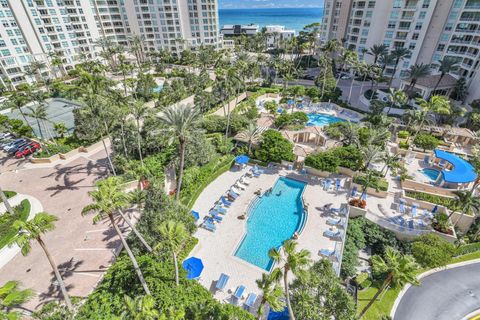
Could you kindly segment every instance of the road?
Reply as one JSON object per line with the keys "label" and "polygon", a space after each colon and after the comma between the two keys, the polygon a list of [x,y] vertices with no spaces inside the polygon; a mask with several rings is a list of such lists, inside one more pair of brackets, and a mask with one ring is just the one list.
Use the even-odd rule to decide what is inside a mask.
{"label": "road", "polygon": [[422,279],[421,286],[409,288],[401,300],[394,316],[394,320],[459,320],[470,313],[480,308],[480,263],[476,263],[471,265],[450,269],[435,273]]}

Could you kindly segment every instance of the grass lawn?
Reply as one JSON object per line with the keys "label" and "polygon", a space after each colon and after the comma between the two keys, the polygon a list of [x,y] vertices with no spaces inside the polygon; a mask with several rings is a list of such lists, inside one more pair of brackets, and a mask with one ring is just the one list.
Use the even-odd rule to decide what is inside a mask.
{"label": "grass lawn", "polygon": [[15,231],[10,228],[16,220],[20,220],[25,221],[27,220],[30,212],[31,206],[30,202],[25,199],[19,205],[14,208],[15,214],[14,216],[9,215],[11,214],[6,213],[0,216],[0,249],[7,245],[11,238],[15,235]]}
{"label": "grass lawn", "polygon": [[7,198],[7,199],[11,198],[17,194],[16,192],[12,191],[4,191],[4,193]]}
{"label": "grass lawn", "polygon": [[[367,312],[362,319],[371,320],[378,320],[382,318],[382,316],[390,315],[391,310],[396,299],[402,288],[391,288],[384,293],[380,295],[380,297],[370,308]],[[363,308],[373,297],[381,283],[374,283],[371,287],[365,290],[358,292],[358,302],[357,309],[359,313]],[[475,252],[452,258],[450,264],[462,262],[476,259],[480,259],[480,251]],[[418,275],[423,273],[429,269],[419,269],[417,272]]]}

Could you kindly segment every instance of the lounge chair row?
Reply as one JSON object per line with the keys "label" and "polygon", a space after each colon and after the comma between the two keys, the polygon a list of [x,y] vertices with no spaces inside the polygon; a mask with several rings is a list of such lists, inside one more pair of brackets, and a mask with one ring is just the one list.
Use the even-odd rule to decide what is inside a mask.
{"label": "lounge chair row", "polygon": [[[244,285],[240,285],[234,290],[232,290],[231,302],[236,305],[238,305],[240,300],[244,299],[244,295],[246,291],[246,287]],[[224,291],[227,286],[230,276],[224,273],[222,273],[216,283],[215,287],[217,290]],[[244,304],[249,310],[253,308],[257,299],[257,295],[254,293],[249,293],[246,299]]]}

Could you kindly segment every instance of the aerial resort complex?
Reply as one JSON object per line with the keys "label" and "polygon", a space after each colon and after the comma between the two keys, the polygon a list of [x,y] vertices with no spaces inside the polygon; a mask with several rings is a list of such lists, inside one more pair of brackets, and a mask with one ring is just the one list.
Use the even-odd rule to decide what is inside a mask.
{"label": "aerial resort complex", "polygon": [[0,0],[0,268],[0,319],[81,320],[101,319],[154,320],[467,320],[480,319],[480,42],[480,0],[325,0],[313,5],[311,1],[152,0],[66,1]]}

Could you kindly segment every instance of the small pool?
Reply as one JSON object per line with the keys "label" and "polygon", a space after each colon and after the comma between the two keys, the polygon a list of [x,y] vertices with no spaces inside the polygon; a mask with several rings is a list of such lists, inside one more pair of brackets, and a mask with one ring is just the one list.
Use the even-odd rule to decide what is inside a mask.
{"label": "small pool", "polygon": [[321,127],[334,123],[346,121],[342,119],[337,117],[326,114],[318,113],[309,113],[311,114],[307,114],[309,119],[307,126],[317,126]]}
{"label": "small pool", "polygon": [[293,234],[302,228],[305,221],[305,216],[303,208],[302,195],[306,185],[305,183],[283,177],[280,177],[268,195],[264,195],[251,205],[248,213],[247,232],[236,251],[234,255],[269,272],[273,265],[273,261],[268,255],[268,251],[272,248],[279,248],[285,240],[292,238]]}
{"label": "small pool", "polygon": [[436,181],[440,173],[438,170],[430,168],[425,168],[419,171],[421,172],[432,181]]}

